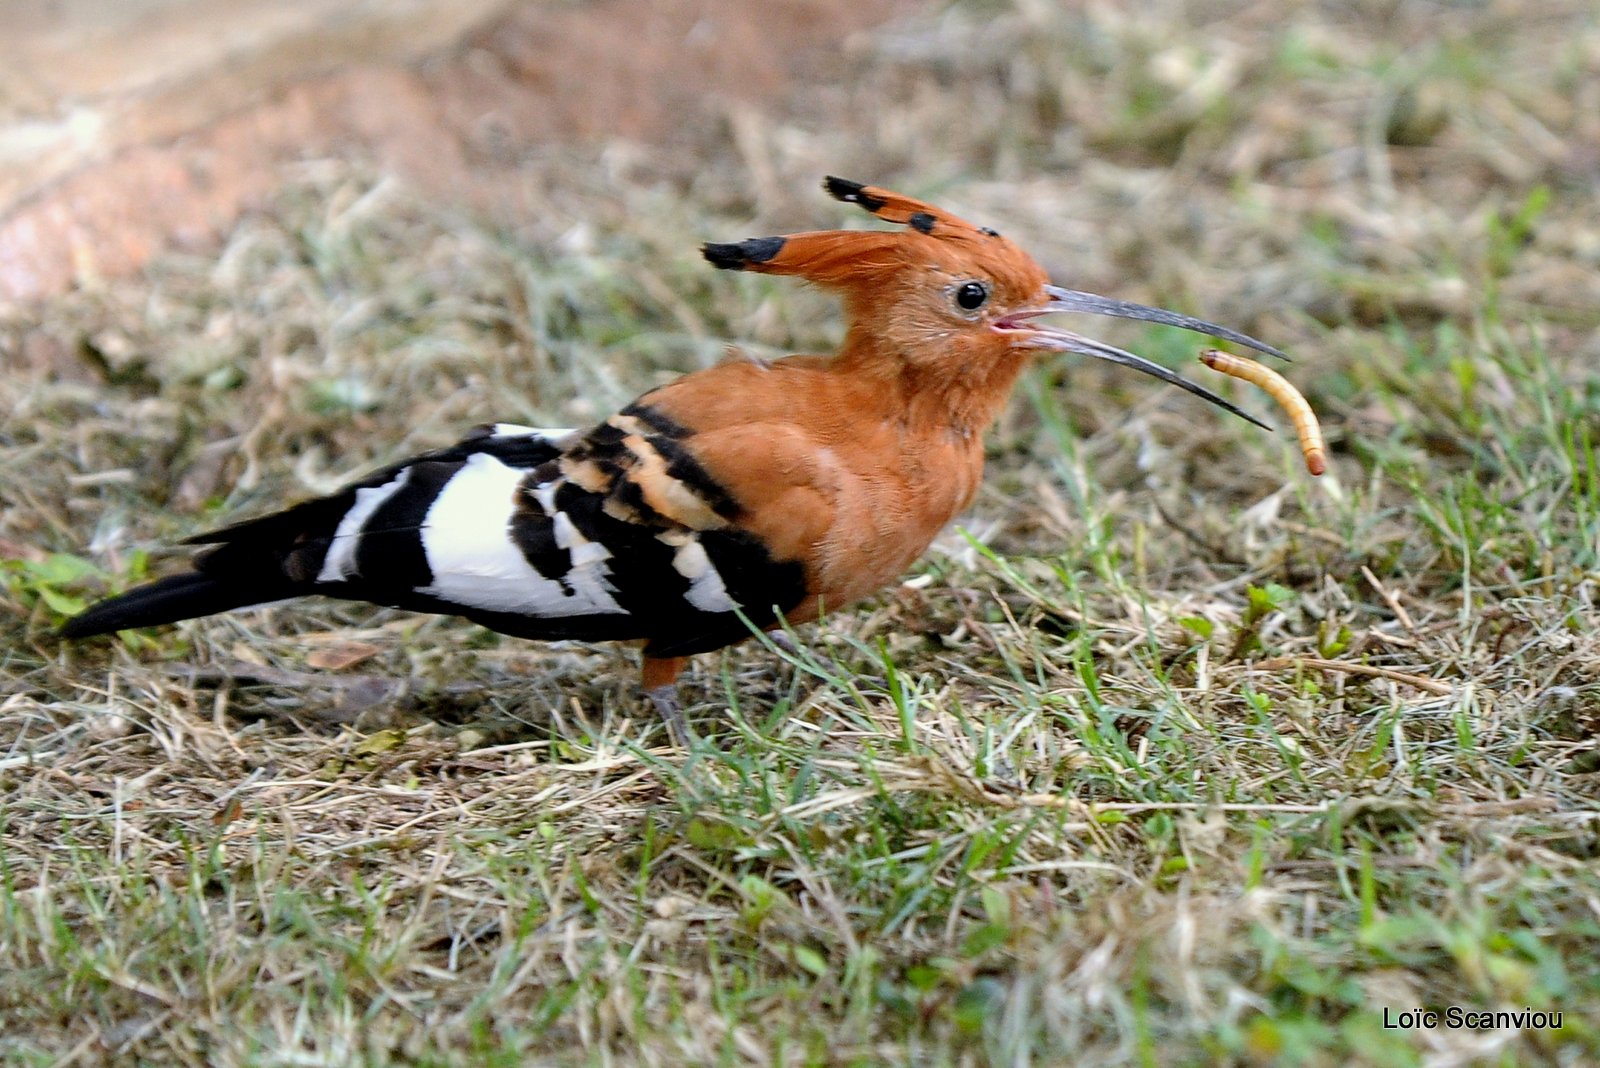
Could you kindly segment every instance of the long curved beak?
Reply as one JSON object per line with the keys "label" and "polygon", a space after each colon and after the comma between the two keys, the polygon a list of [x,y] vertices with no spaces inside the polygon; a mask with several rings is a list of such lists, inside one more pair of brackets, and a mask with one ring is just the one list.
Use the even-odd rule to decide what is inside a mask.
{"label": "long curved beak", "polygon": [[1046,284],[1044,289],[1050,300],[1040,313],[1071,312],[1103,315],[1157,323],[1223,339],[1289,361],[1285,353],[1252,337],[1213,323],[1166,310]]}
{"label": "long curved beak", "polygon": [[1024,321],[1038,316],[1059,312],[1098,314],[1158,323],[1224,339],[1287,360],[1287,356],[1277,349],[1246,335],[1219,325],[1165,310],[1050,285],[1044,287],[1049,299],[1047,303],[1021,315],[1013,315],[1003,327],[1018,334],[1016,345],[1086,355],[1133,368],[1194,394],[1270,432],[1272,427],[1213,392],[1149,360],[1118,348],[1072,332]]}

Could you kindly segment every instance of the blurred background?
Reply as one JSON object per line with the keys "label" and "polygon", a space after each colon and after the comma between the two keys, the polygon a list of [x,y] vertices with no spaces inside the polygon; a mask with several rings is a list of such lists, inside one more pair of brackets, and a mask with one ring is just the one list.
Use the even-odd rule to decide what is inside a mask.
{"label": "blurred background", "polygon": [[783,115],[821,78],[844,72],[832,59],[853,33],[892,18],[896,4],[804,0],[755,8],[726,0],[678,2],[515,3],[499,0],[360,2],[325,0],[146,0],[64,3],[20,1],[6,5],[7,35],[0,47],[0,263],[0,293],[24,298],[139,267],[159,248],[211,248],[242,213],[268,204],[308,161],[340,160],[403,178],[422,194],[511,221],[530,205],[517,194],[539,178],[530,164],[563,145],[665,150],[692,159],[714,148],[715,133],[741,108],[766,108]]}
{"label": "blurred background", "polygon": [[[615,228],[587,202],[621,181],[711,203],[736,218],[818,219],[814,176],[833,169],[929,191],[1004,182],[1008,191],[963,190],[973,204],[1005,212],[1076,275],[1111,275],[1130,256],[1159,283],[1177,260],[1225,250],[1239,282],[1326,322],[1460,312],[1498,262],[1484,247],[1492,220],[1521,212],[1534,189],[1592,197],[1600,161],[1600,82],[1592,5],[1551,0],[1360,0],[1350,3],[1159,2],[1139,5],[1011,0],[788,0],[755,6],[730,0],[511,2],[507,0],[130,0],[120,3],[11,0],[0,56],[0,296],[42,296],[141,267],[159,249],[214,249],[243,213],[263,209],[316,164],[343,163],[401,179],[432,203],[478,212],[502,226]],[[1595,300],[1579,279],[1548,269],[1511,280],[1510,300],[1571,307]],[[1262,276],[1259,263],[1308,244],[1319,252],[1295,278]],[[1556,246],[1592,268],[1600,254],[1591,229],[1567,230]],[[552,174],[553,156],[593,173]]]}

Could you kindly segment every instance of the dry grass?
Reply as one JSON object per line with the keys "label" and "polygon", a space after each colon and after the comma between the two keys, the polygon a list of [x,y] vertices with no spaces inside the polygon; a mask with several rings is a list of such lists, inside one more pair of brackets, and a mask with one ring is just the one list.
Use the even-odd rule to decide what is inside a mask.
{"label": "dry grass", "polygon": [[[848,85],[817,90],[780,118],[735,114],[726,131],[694,130],[698,151],[556,152],[528,167],[536,202],[526,232],[495,232],[345,163],[318,164],[214,258],[169,257],[140,278],[5,312],[0,563],[0,1058],[14,1064],[1045,1063],[1580,1064],[1600,1057],[1597,555],[1600,550],[1600,237],[1593,211],[1600,126],[1600,26],[1582,5],[1159,3],[1141,13],[999,1],[954,5],[873,37]],[[1109,368],[1041,366],[993,436],[992,476],[977,508],[902,587],[800,634],[800,654],[752,646],[702,660],[688,692],[708,741],[677,754],[635,700],[629,653],[516,643],[452,621],[319,602],[270,608],[69,648],[48,634],[73,603],[168,565],[156,547],[499,418],[563,426],[593,418],[660,378],[716,359],[726,338],[765,353],[826,347],[838,330],[824,300],[779,281],[712,275],[695,243],[836,222],[814,185],[829,170],[929,194],[1016,235],[1071,284],[1203,312],[1282,343],[1331,434],[1333,471],[1311,483],[1291,444]],[[1423,1005],[1564,1010],[1562,1031],[1383,1030],[1380,1013]],[[1199,344],[1167,331],[1106,328],[1107,336],[1181,366]]]}

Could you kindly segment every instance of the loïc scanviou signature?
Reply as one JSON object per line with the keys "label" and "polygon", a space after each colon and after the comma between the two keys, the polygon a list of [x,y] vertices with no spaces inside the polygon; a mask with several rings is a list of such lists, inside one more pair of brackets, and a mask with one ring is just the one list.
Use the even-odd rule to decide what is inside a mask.
{"label": "lo\u00efc scanviou signature", "polygon": [[1562,1011],[1533,1010],[1530,1006],[1514,1010],[1475,1010],[1452,1006],[1442,1009],[1420,1008],[1397,1010],[1385,1006],[1383,1010],[1383,1029],[1436,1029],[1442,1027],[1449,1030],[1466,1029],[1506,1029],[1556,1030],[1562,1027]]}

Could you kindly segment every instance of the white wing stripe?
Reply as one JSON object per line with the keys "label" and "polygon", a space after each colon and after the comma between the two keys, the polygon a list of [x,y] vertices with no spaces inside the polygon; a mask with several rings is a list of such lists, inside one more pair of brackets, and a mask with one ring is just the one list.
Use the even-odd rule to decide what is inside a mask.
{"label": "white wing stripe", "polygon": [[721,576],[698,539],[691,538],[681,544],[674,553],[673,566],[678,573],[690,580],[690,586],[683,596],[695,608],[707,613],[728,612],[740,607],[729,595]]}
{"label": "white wing stripe", "polygon": [[434,582],[419,591],[462,606],[545,617],[624,612],[608,591],[604,564],[596,560],[591,567],[569,572],[574,587],[570,595],[560,582],[546,577],[534,569],[510,536],[518,485],[527,472],[512,468],[489,454],[476,454],[449,479],[430,508],[423,525],[422,542]]}
{"label": "white wing stripe", "polygon": [[[611,596],[617,589],[609,580],[609,571],[604,562],[613,554],[602,544],[587,538],[579,531],[565,512],[557,511],[553,518],[553,530],[558,547],[567,549],[571,566],[566,578],[575,595],[598,602],[617,604]],[[614,611],[623,611],[618,605]]]}
{"label": "white wing stripe", "polygon": [[561,485],[560,479],[543,483],[535,487],[534,496],[546,516],[553,516],[559,513],[554,502],[555,496]]}
{"label": "white wing stripe", "polygon": [[524,437],[536,437],[554,445],[578,433],[574,428],[537,428],[519,424],[501,422],[492,424],[491,438]]}
{"label": "white wing stripe", "polygon": [[381,487],[367,487],[356,489],[356,501],[340,520],[318,576],[317,581],[331,583],[346,581],[357,574],[356,553],[362,527],[375,511],[407,483],[412,469],[407,467],[394,479]]}

